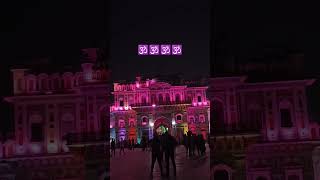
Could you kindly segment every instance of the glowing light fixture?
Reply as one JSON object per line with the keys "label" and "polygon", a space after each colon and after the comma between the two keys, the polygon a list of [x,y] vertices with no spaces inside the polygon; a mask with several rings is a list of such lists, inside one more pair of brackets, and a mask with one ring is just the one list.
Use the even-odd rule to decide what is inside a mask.
{"label": "glowing light fixture", "polygon": [[193,106],[197,106],[197,103],[195,102],[194,101]]}
{"label": "glowing light fixture", "polygon": [[123,110],[123,107],[119,107],[119,110]]}
{"label": "glowing light fixture", "polygon": [[149,126],[152,127],[154,126],[154,123],[153,122],[149,122]]}
{"label": "glowing light fixture", "polygon": [[128,106],[125,106],[124,109],[127,110],[129,109]]}
{"label": "glowing light fixture", "polygon": [[111,126],[110,124],[110,128],[113,128],[112,124]]}
{"label": "glowing light fixture", "polygon": [[202,105],[202,102],[198,102],[199,105]]}
{"label": "glowing light fixture", "polygon": [[174,119],[172,122],[172,125],[176,125],[176,123]]}
{"label": "glowing light fixture", "polygon": [[207,101],[206,101],[202,103],[205,105],[207,105]]}
{"label": "glowing light fixture", "polygon": [[154,104],[152,104],[152,107],[156,107],[156,105]]}

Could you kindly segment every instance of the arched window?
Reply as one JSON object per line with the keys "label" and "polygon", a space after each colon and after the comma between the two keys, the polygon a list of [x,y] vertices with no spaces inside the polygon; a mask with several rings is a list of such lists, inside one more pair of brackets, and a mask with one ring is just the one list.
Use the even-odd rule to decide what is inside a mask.
{"label": "arched window", "polygon": [[280,111],[279,109],[280,113],[281,127],[288,128],[294,127],[293,126],[293,120],[291,108],[291,103],[288,101],[282,101],[280,104]]}
{"label": "arched window", "polygon": [[181,99],[180,94],[176,94],[175,99],[176,103],[180,103],[181,101]]}
{"label": "arched window", "polygon": [[163,104],[163,95],[161,94],[159,94],[159,104]]}
{"label": "arched window", "polygon": [[135,125],[133,118],[131,121],[130,119],[129,125],[130,127],[134,127]]}
{"label": "arched window", "polygon": [[169,93],[166,93],[166,103],[170,103],[170,97]]}
{"label": "arched window", "polygon": [[205,123],[205,116],[204,115],[200,115],[199,118],[199,122],[201,123]]}
{"label": "arched window", "polygon": [[123,107],[124,106],[124,102],[123,98],[120,98],[119,101],[119,106]]}
{"label": "arched window", "polygon": [[46,79],[42,78],[44,79],[41,79],[41,90],[46,90],[47,88],[47,83]]}
{"label": "arched window", "polygon": [[34,85],[34,80],[29,80],[28,85],[29,89],[28,87],[29,91],[34,91],[35,90]]}
{"label": "arched window", "polygon": [[176,121],[182,121],[182,115],[178,114],[176,117]]}
{"label": "arched window", "polygon": [[217,180],[229,180],[229,175],[227,171],[225,170],[218,170],[214,172],[214,179]]}
{"label": "arched window", "polygon": [[148,118],[144,116],[143,118],[142,116],[142,125],[147,125],[148,121]]}
{"label": "arched window", "polygon": [[119,127],[121,128],[125,128],[125,121],[123,120],[119,120]]}
{"label": "arched window", "polygon": [[198,95],[197,97],[197,101],[200,102],[202,102],[202,98],[201,95]]}
{"label": "arched window", "polygon": [[151,96],[151,103],[154,104],[156,103],[156,95],[154,94],[152,95]]}
{"label": "arched window", "polygon": [[60,87],[59,83],[60,84],[58,77],[57,79],[56,77],[53,81],[53,89],[59,89]]}
{"label": "arched window", "polygon": [[195,119],[194,116],[190,116],[189,119],[189,123],[195,123]]}
{"label": "arched window", "polygon": [[146,97],[144,96],[142,96],[142,104],[145,105],[147,104],[146,99]]}

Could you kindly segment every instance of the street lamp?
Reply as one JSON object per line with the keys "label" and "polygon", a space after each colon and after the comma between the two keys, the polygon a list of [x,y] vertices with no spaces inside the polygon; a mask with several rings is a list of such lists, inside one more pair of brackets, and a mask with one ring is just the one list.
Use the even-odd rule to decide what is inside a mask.
{"label": "street lamp", "polygon": [[153,122],[149,122],[149,126],[152,127],[154,126],[154,123]]}
{"label": "street lamp", "polygon": [[[153,138],[153,131],[154,123],[150,121],[149,124],[149,132],[151,135],[151,138]],[[151,133],[150,132],[151,130]],[[149,134],[149,136],[150,136],[150,135]]]}

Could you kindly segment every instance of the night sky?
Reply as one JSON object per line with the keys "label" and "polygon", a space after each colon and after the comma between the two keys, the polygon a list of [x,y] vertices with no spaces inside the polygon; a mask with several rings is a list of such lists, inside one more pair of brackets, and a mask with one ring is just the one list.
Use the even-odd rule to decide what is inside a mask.
{"label": "night sky", "polygon": [[[241,1],[221,0],[212,2],[215,8],[214,18],[210,18],[210,9],[209,0],[194,1],[188,0],[170,0],[154,1],[146,0],[104,1],[100,0],[80,1],[72,2],[55,0],[57,1],[29,1],[25,2],[11,1],[2,6],[1,15],[2,26],[1,31],[1,59],[2,63],[0,67],[2,87],[0,92],[0,96],[10,95],[11,91],[9,67],[17,63],[30,61],[31,57],[52,57],[55,64],[63,64],[67,63],[78,65],[79,49],[87,47],[99,47],[106,43],[110,46],[110,64],[114,80],[129,79],[134,79],[136,75],[145,75],[183,73],[186,78],[195,78],[208,75],[210,71],[210,39],[214,50],[211,59],[215,59],[215,54],[221,54],[237,56],[245,59],[252,56],[263,54],[265,48],[277,48],[285,50],[294,49],[304,53],[306,58],[307,70],[315,77],[319,76],[318,65],[318,50],[316,46],[312,46],[311,42],[316,42],[319,36],[316,30],[311,27],[312,21],[308,12],[303,8],[302,4],[287,3],[276,1]],[[183,47],[183,56],[146,56],[142,57],[137,55],[137,47],[138,43],[181,43]],[[4,104],[1,104],[1,117],[7,117]],[[314,102],[320,102],[320,99],[313,90]],[[210,36],[210,27],[214,33]],[[319,106],[313,106],[314,110]],[[113,15],[108,18],[109,14]]]}

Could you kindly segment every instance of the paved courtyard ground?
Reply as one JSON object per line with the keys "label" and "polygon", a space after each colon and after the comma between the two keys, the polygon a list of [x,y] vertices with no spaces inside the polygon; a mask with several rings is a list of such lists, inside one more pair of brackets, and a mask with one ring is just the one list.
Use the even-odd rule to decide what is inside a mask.
{"label": "paved courtyard ground", "polygon": [[196,156],[191,158],[186,157],[186,152],[184,146],[178,146],[176,149],[176,155],[177,175],[175,178],[173,175],[172,164],[170,164],[170,178],[164,178],[160,176],[160,170],[156,161],[155,167],[153,173],[153,178],[150,178],[149,173],[150,175],[151,157],[151,152],[145,152],[140,149],[136,149],[133,151],[125,149],[125,155],[119,155],[119,150],[117,149],[115,157],[111,157],[110,168],[110,176],[111,180],[117,179],[122,180],[144,180],[155,179],[153,180],[162,179],[190,180],[210,180],[210,165],[209,148],[207,145],[207,151],[205,156],[200,157]]}

